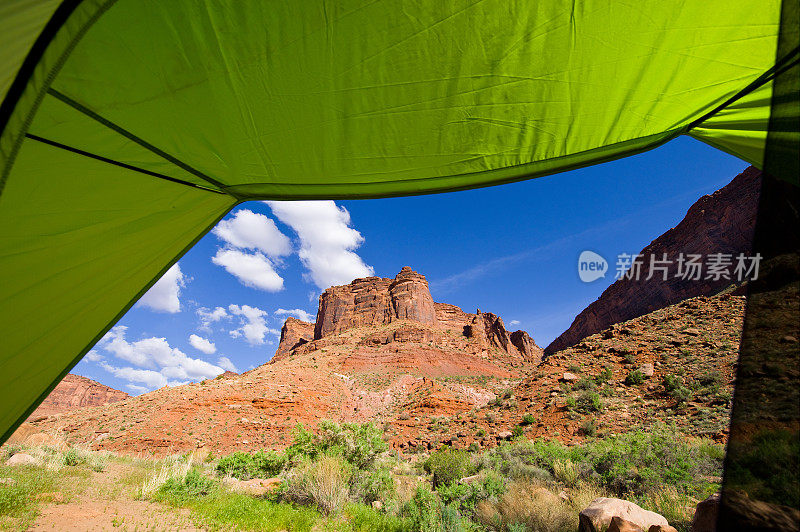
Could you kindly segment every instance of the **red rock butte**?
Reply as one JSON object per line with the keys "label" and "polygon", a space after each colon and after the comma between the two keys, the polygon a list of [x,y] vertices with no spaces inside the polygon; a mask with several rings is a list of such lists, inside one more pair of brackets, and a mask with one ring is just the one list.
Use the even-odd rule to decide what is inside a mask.
{"label": "red rock butte", "polygon": [[375,328],[360,343],[367,345],[384,345],[396,342],[456,347],[465,352],[487,358],[499,356],[535,364],[541,359],[542,351],[526,331],[509,332],[500,317],[491,313],[466,313],[457,306],[433,301],[425,276],[406,266],[393,278],[370,277],[357,279],[346,285],[330,287],[320,296],[316,322],[312,324],[293,318],[288,318],[282,327],[280,343],[272,363],[292,355],[313,351],[334,342],[333,338],[347,331],[360,328]]}

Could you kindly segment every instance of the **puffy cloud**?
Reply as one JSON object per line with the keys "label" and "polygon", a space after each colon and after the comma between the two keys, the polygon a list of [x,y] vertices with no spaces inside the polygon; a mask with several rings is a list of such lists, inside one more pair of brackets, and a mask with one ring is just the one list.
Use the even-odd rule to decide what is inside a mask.
{"label": "puffy cloud", "polygon": [[196,310],[196,313],[200,319],[200,329],[206,331],[210,331],[210,326],[211,324],[230,317],[225,308],[221,307],[217,307],[212,311],[205,307],[201,307]]}
{"label": "puffy cloud", "polygon": [[290,226],[297,234],[300,241],[299,257],[308,271],[307,278],[323,289],[330,286],[348,283],[356,278],[374,275],[373,268],[365,264],[359,255],[353,251],[363,243],[364,239],[358,231],[350,227],[351,220],[349,212],[344,207],[339,207],[332,201],[294,201],[290,202],[272,201],[267,202],[275,216],[282,222]]}
{"label": "puffy cloud", "polygon": [[217,359],[217,365],[218,365],[225,370],[238,373],[238,369],[228,357],[222,356]]}
{"label": "puffy cloud", "polygon": [[225,248],[218,250],[212,260],[214,264],[224,267],[226,271],[239,279],[241,283],[248,287],[260,289],[271,292],[283,290],[283,278],[278,275],[269,259],[262,252],[249,253],[234,249]]}
{"label": "puffy cloud", "polygon": [[84,359],[91,362],[98,362],[104,359],[103,358],[98,352],[94,350],[90,350],[85,356]]}
{"label": "puffy cloud", "polygon": [[215,377],[223,372],[222,368],[200,359],[191,358],[177,348],[172,348],[165,338],[152,337],[132,342],[126,340],[127,326],[117,326],[110,330],[97,345],[116,358],[130,363],[139,368],[115,366],[100,360],[100,366],[119,378],[135,383],[139,383],[152,389],[168,385],[172,386],[191,381]]}
{"label": "puffy cloud", "polygon": [[278,316],[285,315],[293,316],[303,321],[310,322],[314,322],[316,318],[315,316],[301,309],[294,309],[288,310],[279,308],[273,313]]}
{"label": "puffy cloud", "polygon": [[264,344],[266,333],[276,334],[280,334],[280,332],[267,326],[266,320],[267,312],[259,308],[246,305],[238,306],[240,305],[231,304],[228,309],[232,315],[239,317],[240,327],[229,332],[234,339],[242,336],[251,344]]}
{"label": "puffy cloud", "polygon": [[189,340],[190,344],[196,349],[206,354],[214,354],[216,351],[216,345],[207,339],[191,333]]}
{"label": "puffy cloud", "polygon": [[270,257],[275,258],[288,255],[292,252],[291,240],[279,230],[273,220],[262,214],[255,213],[245,208],[236,212],[233,218],[221,221],[212,231],[216,236],[233,247],[260,251]]}
{"label": "puffy cloud", "polygon": [[149,391],[148,387],[132,384],[126,384],[125,387],[130,390],[135,394],[140,394]]}
{"label": "puffy cloud", "polygon": [[179,298],[181,288],[185,286],[185,277],[180,268],[177,262],[157,281],[139,301],[140,304],[158,312],[176,313],[180,311],[180,303]]}

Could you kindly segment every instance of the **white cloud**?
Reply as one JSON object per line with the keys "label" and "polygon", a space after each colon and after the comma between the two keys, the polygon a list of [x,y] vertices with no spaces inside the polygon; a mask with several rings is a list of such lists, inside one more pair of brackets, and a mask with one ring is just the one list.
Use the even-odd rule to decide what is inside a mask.
{"label": "white cloud", "polygon": [[149,391],[148,387],[132,384],[126,384],[125,387],[130,390],[136,394],[140,394]]}
{"label": "white cloud", "polygon": [[231,314],[239,317],[240,327],[236,329],[229,331],[230,337],[237,338],[243,336],[251,344],[265,344],[265,335],[268,333],[280,335],[280,331],[275,330],[268,327],[266,321],[267,312],[256,307],[251,307],[247,305],[240,305],[231,304],[228,308]]}
{"label": "white cloud", "polygon": [[217,359],[217,365],[218,365],[225,370],[238,373],[238,369],[228,357],[222,356]]}
{"label": "white cloud", "polygon": [[288,310],[279,308],[273,313],[276,315],[287,315],[294,316],[299,319],[303,321],[310,322],[315,322],[316,316],[309,313],[304,310],[300,309],[294,309]]}
{"label": "white cloud", "polygon": [[225,308],[221,307],[217,307],[212,311],[205,307],[201,307],[196,310],[196,313],[200,319],[200,325],[199,329],[206,331],[211,331],[210,326],[211,324],[230,317]]}
{"label": "white cloud", "polygon": [[134,383],[140,383],[152,389],[168,385],[172,386],[182,384],[186,382],[211,378],[224,372],[222,368],[200,359],[191,358],[177,348],[172,348],[165,338],[150,337],[133,342],[126,341],[127,326],[117,326],[110,330],[97,345],[118,359],[128,362],[139,367],[117,367],[102,360],[99,365],[119,378]]}
{"label": "white cloud", "polygon": [[212,231],[215,235],[233,247],[260,251],[270,257],[275,258],[289,255],[292,251],[291,240],[278,229],[273,220],[262,214],[255,213],[245,208],[236,212],[233,218],[221,221]]}
{"label": "white cloud", "polygon": [[214,354],[216,351],[216,345],[207,339],[191,333],[189,340],[190,344],[196,349],[206,354]]}
{"label": "white cloud", "polygon": [[272,292],[283,290],[283,279],[278,275],[269,259],[262,252],[249,253],[234,249],[227,248],[218,250],[212,260],[214,264],[224,267],[226,271],[236,277],[246,286]]}
{"label": "white cloud", "polygon": [[139,301],[141,305],[148,307],[153,310],[161,312],[174,313],[180,312],[180,304],[179,297],[181,288],[185,286],[186,279],[177,262],[157,281]]}
{"label": "white cloud", "polygon": [[374,275],[373,268],[365,264],[359,255],[354,252],[364,241],[362,235],[355,229],[349,227],[351,221],[349,213],[345,208],[337,206],[334,201],[326,201],[294,201],[290,202],[270,201],[266,202],[280,221],[290,226],[298,235],[300,242],[299,257],[309,272],[307,277],[322,289],[335,285],[346,284],[356,278]]}
{"label": "white cloud", "polygon": [[521,322],[518,320],[512,320],[508,323],[512,326],[519,325]]}
{"label": "white cloud", "polygon": [[85,355],[84,359],[88,361],[94,362],[98,362],[103,359],[102,355],[100,355],[97,351],[93,350],[91,350]]}

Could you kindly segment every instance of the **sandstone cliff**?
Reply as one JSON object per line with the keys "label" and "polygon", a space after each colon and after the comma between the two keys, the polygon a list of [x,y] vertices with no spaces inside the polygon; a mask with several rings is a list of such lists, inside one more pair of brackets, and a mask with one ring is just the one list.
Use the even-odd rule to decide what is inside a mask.
{"label": "sandstone cliff", "polygon": [[101,384],[88,378],[68,373],[63,379],[33,413],[29,418],[31,420],[62,413],[83,407],[103,405],[123,400],[129,397],[127,393]]}
{"label": "sandstone cliff", "polygon": [[674,228],[667,231],[640,252],[643,258],[639,280],[621,278],[604,291],[602,295],[579,314],[568,329],[545,348],[545,356],[574,345],[587,336],[597,333],[616,323],[631,319],[689,298],[716,293],[731,284],[730,278],[687,280],[675,276],[671,268],[666,281],[658,270],[649,280],[651,256],[660,261],[665,253],[675,269],[679,254],[701,254],[704,258],[713,253],[736,255],[743,253],[749,256],[760,190],[761,172],[753,167],[749,167],[727,185],[714,193],[702,197],[691,206],[683,220]]}
{"label": "sandstone cliff", "polygon": [[[541,360],[542,350],[525,331],[509,332],[501,318],[491,313],[466,313],[455,305],[433,302],[425,276],[405,266],[394,279],[375,277],[356,279],[349,284],[328,288],[320,297],[316,321],[313,325],[290,317],[283,326],[280,344],[272,361],[276,362],[294,354],[310,352],[331,345],[339,345],[350,342],[356,345],[387,345],[391,343],[422,344],[436,348],[450,348],[485,358],[507,358],[512,361],[535,364]],[[340,337],[346,331],[365,329],[363,339],[356,342]]]}

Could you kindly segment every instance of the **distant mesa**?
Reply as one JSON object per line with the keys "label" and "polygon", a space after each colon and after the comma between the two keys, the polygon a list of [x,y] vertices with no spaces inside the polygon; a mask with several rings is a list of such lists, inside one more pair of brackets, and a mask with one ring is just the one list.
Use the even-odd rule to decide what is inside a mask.
{"label": "distant mesa", "polygon": [[466,313],[457,306],[433,301],[425,276],[406,266],[393,278],[371,277],[356,279],[349,284],[327,288],[320,297],[316,321],[314,324],[289,317],[282,327],[280,343],[272,362],[276,362],[296,353],[313,351],[325,344],[327,339],[357,328],[377,328],[361,343],[376,345],[384,345],[394,342],[429,344],[440,347],[459,342],[463,343],[463,350],[471,354],[490,358],[498,354],[507,356],[525,363],[535,364],[541,360],[542,350],[526,331],[509,332],[500,317],[491,313]]}
{"label": "distant mesa", "polygon": [[106,386],[86,377],[68,373],[64,378],[28,418],[31,421],[85,407],[103,405],[127,399],[129,395],[122,391]]}

